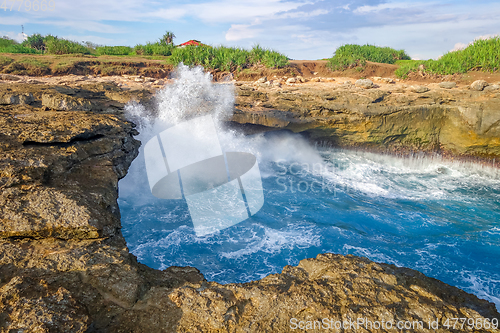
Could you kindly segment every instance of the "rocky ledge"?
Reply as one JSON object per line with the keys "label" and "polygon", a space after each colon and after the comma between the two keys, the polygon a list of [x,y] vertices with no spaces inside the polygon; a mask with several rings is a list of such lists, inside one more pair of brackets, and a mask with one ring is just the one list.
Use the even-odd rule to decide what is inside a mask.
{"label": "rocky ledge", "polygon": [[500,85],[476,82],[469,86],[457,87],[455,83],[446,82],[423,85],[419,84],[397,83],[391,79],[376,78],[375,83],[370,80],[355,81],[339,78],[332,81],[301,83],[295,79],[292,84],[282,84],[283,81],[271,82],[240,83],[237,89],[238,99],[233,121],[242,124],[262,125],[267,129],[285,129],[306,134],[313,140],[341,147],[355,147],[386,152],[435,152],[456,157],[471,157],[492,160],[500,157]]}
{"label": "rocky ledge", "polygon": [[[66,85],[12,83],[0,86],[0,332],[287,332],[299,327],[314,328],[320,322],[324,325],[346,324],[344,332],[395,331],[389,328],[370,328],[367,322],[419,322],[407,332],[430,332],[461,331],[445,328],[446,320],[453,318],[472,318],[478,322],[500,317],[493,304],[410,269],[375,263],[365,258],[327,254],[304,260],[296,267],[286,266],[282,272],[251,283],[222,285],[207,281],[195,268],[170,267],[162,272],[139,264],[129,252],[120,231],[120,215],[117,203],[117,185],[137,154],[139,142],[134,139],[134,125],[123,118],[123,106],[128,100],[147,101],[152,93],[139,87],[124,90],[113,82],[85,81]],[[448,125],[457,130],[467,125],[481,133],[464,133],[462,137],[483,140],[480,153],[497,154],[498,122],[489,124],[496,97],[466,91],[451,93],[449,101],[433,106],[422,102],[437,101],[434,97],[421,98],[407,93],[408,108],[390,113],[396,93],[339,88],[316,92],[310,87],[290,87],[275,91],[242,85],[239,90],[239,109],[233,121],[309,132],[312,137],[338,137],[338,143],[361,142],[363,128],[368,143],[376,132],[382,137],[382,130],[409,133],[416,128],[409,119],[419,120],[433,130],[431,119],[438,119],[438,139],[428,133],[429,142],[441,144]],[[308,101],[329,108],[308,109]],[[336,117],[341,118],[339,130],[332,130]],[[481,114],[476,111],[468,102],[481,104]],[[461,101],[470,107],[469,111],[459,111]],[[389,124],[392,119],[406,119],[404,123]],[[459,100],[467,94],[472,94],[469,100]],[[397,128],[402,124],[409,124],[409,129]],[[500,332],[494,329],[481,329],[485,332]],[[422,137],[417,132],[408,138]],[[351,327],[350,322],[362,323]]]}

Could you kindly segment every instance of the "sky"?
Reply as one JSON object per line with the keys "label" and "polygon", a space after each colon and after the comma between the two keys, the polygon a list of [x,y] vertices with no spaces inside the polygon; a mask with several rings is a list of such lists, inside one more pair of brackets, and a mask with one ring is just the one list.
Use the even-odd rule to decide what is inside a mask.
{"label": "sky", "polygon": [[283,53],[292,59],[311,60],[331,57],[338,46],[346,44],[368,44],[404,49],[413,59],[424,59],[437,58],[447,52],[467,45],[474,40],[500,34],[500,2],[487,0],[422,1],[344,0],[335,1],[319,0],[200,0],[196,1],[124,0],[43,0],[0,0],[0,35],[22,40],[22,25],[27,36],[35,33],[50,34],[80,42],[89,41],[103,45],[134,45],[158,40],[166,31],[172,31],[176,37],[173,43],[180,44],[193,38],[209,45],[235,46],[249,48],[257,44]]}

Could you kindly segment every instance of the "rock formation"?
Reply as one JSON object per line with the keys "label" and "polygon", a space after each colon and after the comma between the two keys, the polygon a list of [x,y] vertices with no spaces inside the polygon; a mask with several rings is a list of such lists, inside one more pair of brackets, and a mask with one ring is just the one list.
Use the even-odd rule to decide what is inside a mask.
{"label": "rock formation", "polygon": [[[123,118],[123,104],[129,100],[147,101],[152,92],[138,89],[124,90],[111,83],[81,83],[71,86],[13,83],[0,85],[0,276],[0,332],[291,332],[295,324],[306,326],[326,319],[330,323],[364,320],[374,322],[403,321],[422,322],[423,328],[417,327],[406,332],[462,331],[444,328],[448,318],[500,319],[493,304],[410,269],[375,263],[365,258],[327,254],[301,261],[297,267],[286,266],[282,272],[251,283],[222,285],[206,281],[196,268],[170,267],[162,272],[139,264],[129,252],[120,231],[120,214],[117,203],[117,185],[137,154],[139,142],[134,139],[134,125]],[[430,92],[418,95],[375,89],[345,91],[341,88],[318,91],[296,88],[262,91],[243,85],[239,90],[238,108],[233,121],[308,132],[313,139],[329,139],[342,146],[353,145],[408,147],[418,149],[445,149],[451,152],[492,156],[498,154],[498,96],[488,97],[482,92]],[[369,329],[366,325],[358,329],[347,328],[344,332],[395,331],[391,329]],[[435,321],[439,326],[438,331],[428,326]],[[499,332],[492,328],[483,332]]]}

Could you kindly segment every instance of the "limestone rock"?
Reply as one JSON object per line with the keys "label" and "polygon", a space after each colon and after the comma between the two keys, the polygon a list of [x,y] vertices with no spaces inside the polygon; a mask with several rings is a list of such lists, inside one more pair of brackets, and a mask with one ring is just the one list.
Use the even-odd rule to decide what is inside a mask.
{"label": "limestone rock", "polygon": [[256,82],[257,83],[265,83],[267,81],[267,77],[263,77],[259,78]]}
{"label": "limestone rock", "polygon": [[297,79],[293,77],[292,78],[288,78],[286,81],[286,85],[287,83],[288,85],[297,83]]}
{"label": "limestone rock", "polygon": [[371,80],[367,79],[360,79],[355,82],[356,87],[359,87],[365,89],[369,89],[374,87],[374,83]]}
{"label": "limestone rock", "polygon": [[12,105],[21,104],[21,105],[34,103],[33,102],[35,101],[34,97],[32,93],[17,93],[3,92],[5,93],[0,93],[0,105]]}
{"label": "limestone rock", "polygon": [[486,86],[487,88],[488,84],[485,80],[476,80],[478,81],[474,81],[470,86],[470,89],[473,90],[478,91],[482,91]]}
{"label": "limestone rock", "polygon": [[301,76],[297,76],[296,78],[297,82],[304,83],[307,81]]}
{"label": "limestone rock", "polygon": [[42,96],[42,105],[56,110],[67,111],[69,110],[88,111],[92,110],[92,105],[90,101],[84,99],[80,99],[69,96],[52,92],[50,93],[44,93]]}
{"label": "limestone rock", "polygon": [[456,83],[454,82],[442,82],[438,84],[439,87],[445,89],[451,89],[456,88]]}
{"label": "limestone rock", "polygon": [[[144,92],[130,93],[108,84],[67,87],[34,86],[15,83],[9,93],[31,93],[38,102],[43,95],[58,94],[74,99],[84,99],[92,103],[92,111],[41,109],[39,103],[20,105],[0,105],[0,332],[291,332],[292,317],[303,322],[330,319],[363,318],[374,321],[392,320],[431,321],[467,317],[478,319],[500,317],[493,304],[413,270],[374,262],[360,257],[325,254],[301,261],[297,267],[286,266],[280,274],[274,274],[257,281],[223,285],[206,281],[197,268],[170,267],[160,272],[141,264],[130,254],[120,231],[117,185],[138,153],[139,143],[132,136],[137,133],[131,123],[123,119],[120,107],[110,107],[133,98],[139,100],[152,97]],[[424,95],[390,93],[386,90],[332,89],[332,85],[298,85],[281,89],[263,88],[258,91],[248,84],[236,87],[238,108],[231,120],[236,123],[264,125],[257,128],[282,129],[307,133],[311,139],[331,140],[341,147],[376,147],[399,150],[442,151],[455,155],[500,156],[499,133],[498,95],[455,89],[447,91],[436,89]],[[1,84],[0,93],[8,92]]]}
{"label": "limestone rock", "polygon": [[488,92],[494,92],[500,90],[500,85],[494,84],[495,85],[490,85],[484,88],[483,91]]}
{"label": "limestone rock", "polygon": [[18,81],[22,79],[19,76],[6,74],[0,74],[0,80],[11,81]]}
{"label": "limestone rock", "polygon": [[412,86],[411,89],[413,92],[418,93],[424,93],[429,91],[430,89],[428,87],[420,85],[415,85],[417,86]]}
{"label": "limestone rock", "polygon": [[11,332],[57,332],[80,333],[86,332],[88,327],[91,322],[85,307],[74,299],[69,291],[62,287],[57,289],[51,288],[46,281],[38,279],[18,277],[15,277],[0,288],[0,318],[4,317],[0,322],[0,331]]}

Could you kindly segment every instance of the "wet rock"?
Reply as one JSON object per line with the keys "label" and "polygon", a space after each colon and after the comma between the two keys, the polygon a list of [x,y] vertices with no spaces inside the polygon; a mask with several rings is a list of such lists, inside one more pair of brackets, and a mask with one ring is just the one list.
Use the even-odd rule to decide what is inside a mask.
{"label": "wet rock", "polygon": [[470,86],[470,89],[473,90],[478,91],[482,91],[486,86],[487,88],[488,84],[485,80],[476,80],[478,81],[474,81]]}
{"label": "wet rock", "polygon": [[369,89],[374,87],[374,83],[371,80],[367,79],[360,79],[355,82],[355,86],[358,87],[365,89]]}
{"label": "wet rock", "polygon": [[445,89],[451,89],[456,88],[456,83],[454,82],[442,82],[438,84],[439,87]]}
{"label": "wet rock", "polygon": [[416,93],[424,93],[429,91],[430,89],[428,87],[420,85],[415,85],[417,86],[413,86],[409,89],[412,89],[410,90]]}

